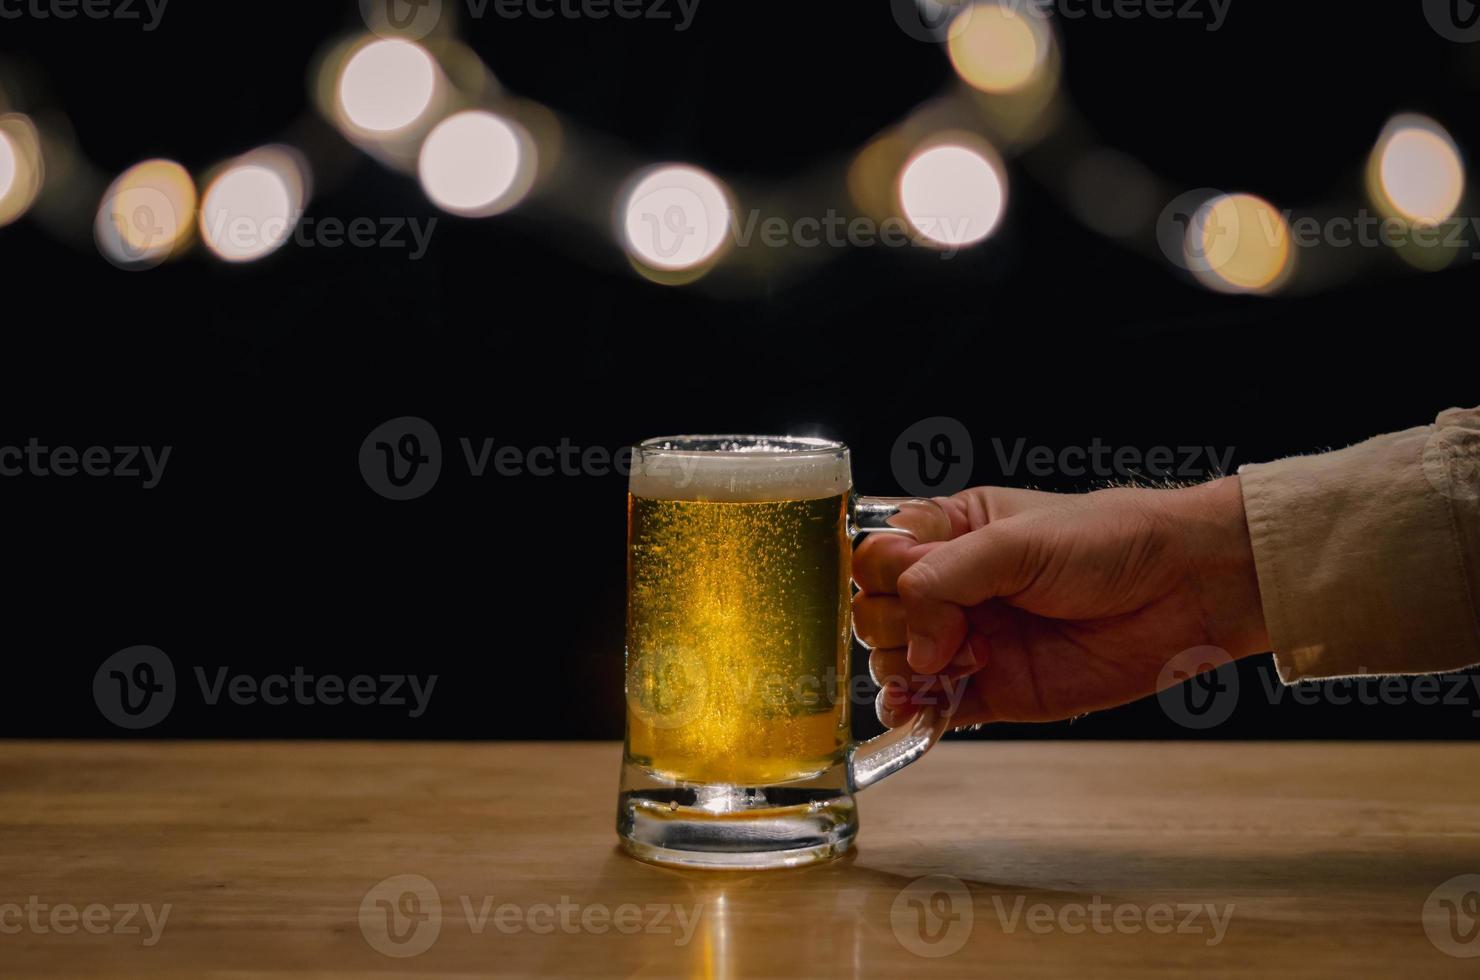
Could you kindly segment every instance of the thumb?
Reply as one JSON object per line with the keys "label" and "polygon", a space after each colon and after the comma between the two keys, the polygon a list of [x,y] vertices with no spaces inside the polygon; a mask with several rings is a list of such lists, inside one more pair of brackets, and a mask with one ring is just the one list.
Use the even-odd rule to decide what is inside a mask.
{"label": "thumb", "polygon": [[908,662],[913,669],[926,673],[937,673],[950,664],[964,645],[969,627],[964,609],[996,597],[1011,596],[1025,589],[1037,574],[1036,548],[1029,532],[1033,523],[1010,518],[992,523],[957,538],[936,545],[898,577],[898,593],[905,609],[908,638]]}

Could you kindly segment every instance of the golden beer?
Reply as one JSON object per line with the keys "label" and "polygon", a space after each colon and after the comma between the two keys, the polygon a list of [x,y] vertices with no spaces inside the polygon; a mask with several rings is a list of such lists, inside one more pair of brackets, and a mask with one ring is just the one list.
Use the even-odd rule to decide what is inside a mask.
{"label": "golden beer", "polygon": [[854,794],[917,760],[941,737],[948,718],[927,707],[909,724],[861,744],[850,739],[849,694],[851,536],[861,533],[910,533],[892,523],[906,505],[932,506],[925,501],[855,495],[847,447],[840,442],[806,436],[694,435],[648,439],[634,447],[629,481],[626,661],[627,738],[621,770],[616,827],[623,849],[642,860],[685,867],[744,869],[796,867],[837,857],[849,848],[859,825]]}
{"label": "golden beer", "polygon": [[[627,758],[662,778],[683,782],[758,786],[821,773],[838,762],[851,739],[846,685],[850,637],[848,500],[831,481],[819,487],[788,487],[799,499],[662,499],[671,488],[635,483],[628,502],[628,594],[626,686],[628,705]],[[703,495],[724,498],[723,486]]]}

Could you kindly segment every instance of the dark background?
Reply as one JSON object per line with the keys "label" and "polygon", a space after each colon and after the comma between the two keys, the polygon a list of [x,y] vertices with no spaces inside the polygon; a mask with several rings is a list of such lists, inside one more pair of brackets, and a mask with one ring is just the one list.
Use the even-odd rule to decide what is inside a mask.
{"label": "dark background", "polygon": [[[29,218],[0,230],[0,445],[171,445],[170,463],[157,489],[118,479],[0,479],[5,525],[5,736],[121,736],[92,701],[93,673],[113,651],[146,643],[169,653],[184,689],[152,737],[618,738],[621,734],[624,488],[622,477],[469,477],[456,441],[619,447],[650,435],[681,431],[819,431],[850,443],[860,490],[898,494],[889,454],[902,429],[929,415],[959,418],[976,440],[974,480],[1085,491],[1095,480],[1002,475],[989,443],[1235,446],[1234,465],[1348,443],[1476,402],[1474,264],[1421,275],[1388,254],[1317,292],[1264,298],[1216,295],[1180,275],[1157,253],[1103,238],[1077,221],[1039,161],[1008,164],[1011,198],[1005,227],[987,244],[946,261],[919,250],[843,248],[800,275],[663,288],[636,275],[613,240],[536,199],[507,216],[473,222],[441,215],[425,258],[380,248],[286,248],[260,263],[230,267],[200,250],[152,271],[125,273],[98,256],[85,223],[71,242]],[[1362,166],[1384,122],[1397,111],[1425,111],[1446,124],[1462,148],[1480,147],[1474,108],[1480,47],[1448,42],[1429,28],[1419,4],[1298,4],[1235,0],[1220,32],[1195,21],[1087,18],[1058,24],[1066,94],[1102,143],[1137,157],[1173,188],[1249,189],[1284,207],[1361,199]],[[740,182],[785,185],[794,175],[841,169],[859,145],[954,82],[943,51],[906,35],[884,2],[703,3],[688,32],[646,20],[465,21],[461,35],[512,92],[545,103],[582,132],[605,134],[639,161],[690,160]],[[123,21],[0,19],[0,63],[27,113],[63,113],[91,165],[109,175],[149,156],[171,156],[198,173],[226,157],[278,139],[304,146],[317,170],[309,216],[437,216],[414,181],[353,150],[308,104],[308,65],[323,45],[361,25],[354,3],[272,4],[172,0],[155,32]],[[1179,728],[1151,701],[1063,725],[995,728],[981,737],[1470,737],[1475,706],[1268,705],[1263,658],[1243,664],[1243,696],[1232,720],[1205,734]],[[423,718],[396,707],[203,705],[190,674],[195,666],[249,673],[436,673],[440,679]],[[438,428],[446,460],[437,487],[414,502],[382,500],[361,480],[356,453],[372,427],[409,414]]]}

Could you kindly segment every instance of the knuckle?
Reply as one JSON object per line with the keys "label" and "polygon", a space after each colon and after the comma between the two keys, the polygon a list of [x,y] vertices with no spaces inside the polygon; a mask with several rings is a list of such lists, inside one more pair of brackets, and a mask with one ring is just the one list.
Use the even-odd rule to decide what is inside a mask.
{"label": "knuckle", "polygon": [[938,582],[938,574],[932,564],[926,560],[921,560],[902,572],[898,581],[899,596],[906,600],[916,600],[928,598],[933,592]]}

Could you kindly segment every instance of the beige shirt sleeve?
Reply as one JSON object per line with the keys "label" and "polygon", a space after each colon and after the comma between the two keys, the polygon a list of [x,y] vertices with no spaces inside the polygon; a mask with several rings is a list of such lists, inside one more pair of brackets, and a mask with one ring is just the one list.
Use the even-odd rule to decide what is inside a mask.
{"label": "beige shirt sleeve", "polygon": [[1435,424],[1384,435],[1338,451],[1242,467],[1239,472],[1266,623],[1280,677],[1284,682],[1368,673],[1425,673],[1459,669],[1480,660],[1480,409],[1450,409],[1439,416]]}

